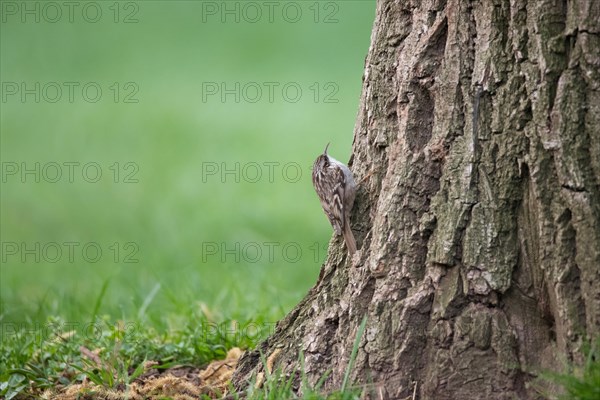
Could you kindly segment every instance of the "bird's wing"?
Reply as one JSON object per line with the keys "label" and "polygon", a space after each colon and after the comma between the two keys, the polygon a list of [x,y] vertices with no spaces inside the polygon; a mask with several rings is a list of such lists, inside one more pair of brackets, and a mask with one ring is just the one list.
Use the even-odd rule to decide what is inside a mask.
{"label": "bird's wing", "polygon": [[330,181],[331,187],[334,187],[331,199],[322,202],[323,208],[329,220],[337,235],[343,234],[342,233],[345,221],[344,215],[345,211],[344,207],[345,191],[345,177],[343,171],[338,167],[330,168],[330,173],[326,176]]}

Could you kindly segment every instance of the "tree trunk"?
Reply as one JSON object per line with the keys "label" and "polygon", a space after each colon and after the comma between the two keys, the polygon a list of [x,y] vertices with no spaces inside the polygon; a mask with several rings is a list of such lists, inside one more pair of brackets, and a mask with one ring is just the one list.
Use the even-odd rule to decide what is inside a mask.
{"label": "tree trunk", "polygon": [[341,240],[334,239],[317,283],[295,309],[279,323],[273,335],[241,360],[233,380],[239,388],[263,369],[259,351],[290,375],[299,369],[299,355],[303,352],[305,373],[312,384],[330,370],[323,390],[340,388],[363,315],[368,321],[350,377],[352,382],[364,384],[372,398],[412,398],[414,389],[418,399],[538,399],[538,390],[530,384],[538,370],[562,368],[565,362],[581,362],[580,345],[600,332],[600,0],[551,1],[547,0],[415,1],[379,0],[365,72],[363,90],[350,165],[359,187],[351,221],[360,251],[360,265],[352,266]]}

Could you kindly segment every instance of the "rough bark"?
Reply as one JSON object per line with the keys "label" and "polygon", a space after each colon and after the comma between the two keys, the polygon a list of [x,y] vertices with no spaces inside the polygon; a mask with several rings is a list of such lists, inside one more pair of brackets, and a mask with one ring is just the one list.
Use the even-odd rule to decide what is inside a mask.
{"label": "rough bark", "polygon": [[340,388],[357,330],[364,315],[369,317],[351,376],[353,382],[366,384],[373,398],[403,398],[412,396],[415,385],[418,399],[535,399],[540,395],[530,384],[537,370],[562,368],[566,361],[579,362],[581,341],[598,335],[600,327],[600,4],[597,0],[549,1],[502,0],[408,1],[379,0],[364,77],[364,83],[350,166],[358,181],[371,174],[360,186],[351,220],[360,250],[360,266],[352,267],[340,240],[334,239],[318,281],[301,303],[279,323],[273,336],[242,358],[233,382],[242,388],[251,375],[263,370],[258,351],[268,357],[276,352],[275,366],[290,374],[299,369],[299,354],[303,352],[305,373],[312,384],[330,370],[324,390]]}

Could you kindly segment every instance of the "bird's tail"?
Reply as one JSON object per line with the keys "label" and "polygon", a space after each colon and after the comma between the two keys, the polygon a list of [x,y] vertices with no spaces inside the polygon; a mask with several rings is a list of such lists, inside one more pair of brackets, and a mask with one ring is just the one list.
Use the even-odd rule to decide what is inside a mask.
{"label": "bird's tail", "polygon": [[357,248],[355,239],[350,227],[350,224],[348,219],[346,219],[344,226],[343,233],[342,231],[343,235],[346,245],[346,246],[351,257],[357,250]]}

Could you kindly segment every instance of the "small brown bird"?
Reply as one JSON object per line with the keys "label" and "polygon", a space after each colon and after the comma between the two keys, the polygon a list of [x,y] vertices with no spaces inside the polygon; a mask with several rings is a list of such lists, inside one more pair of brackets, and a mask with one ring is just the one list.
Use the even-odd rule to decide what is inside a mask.
{"label": "small brown bird", "polygon": [[355,239],[350,227],[349,215],[354,203],[356,191],[356,185],[352,173],[347,166],[327,154],[328,143],[323,154],[319,155],[313,165],[312,179],[314,187],[320,200],[323,209],[337,235],[343,235],[348,250],[351,257],[357,250]]}

